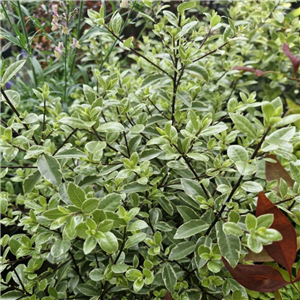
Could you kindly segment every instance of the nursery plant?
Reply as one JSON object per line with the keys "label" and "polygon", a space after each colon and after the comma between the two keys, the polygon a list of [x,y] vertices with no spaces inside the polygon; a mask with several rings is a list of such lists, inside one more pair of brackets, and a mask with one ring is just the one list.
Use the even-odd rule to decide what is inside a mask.
{"label": "nursery plant", "polygon": [[[2,32],[3,37],[23,51],[3,60],[1,66],[1,145],[3,162],[1,168],[1,299],[47,300],[56,299],[175,299],[298,299],[300,286],[298,229],[300,224],[299,87],[299,9],[292,8],[292,1],[244,2],[219,1],[218,12],[197,1],[102,1],[100,9],[84,11],[85,1],[67,1],[41,6],[46,16],[41,24],[24,2],[1,3],[2,16],[11,28]],[[42,35],[49,42],[48,49],[33,47]],[[36,30],[31,36],[26,28],[30,23]],[[18,16],[18,22],[11,21]]]}

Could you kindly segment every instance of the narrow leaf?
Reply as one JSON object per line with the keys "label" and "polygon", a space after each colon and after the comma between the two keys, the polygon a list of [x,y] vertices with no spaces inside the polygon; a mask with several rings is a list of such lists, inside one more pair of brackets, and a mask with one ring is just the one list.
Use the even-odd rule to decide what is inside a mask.
{"label": "narrow leaf", "polygon": [[230,117],[233,121],[237,128],[242,132],[249,136],[250,138],[255,139],[257,134],[256,135],[256,131],[252,123],[245,117],[241,115],[237,114],[230,113]]}
{"label": "narrow leaf", "polygon": [[21,60],[12,64],[7,68],[2,77],[1,86],[3,87],[13,76],[17,74],[19,70],[23,67],[26,62],[26,60]]}
{"label": "narrow leaf", "polygon": [[169,259],[174,260],[176,260],[187,257],[187,256],[195,250],[196,244],[192,242],[188,241],[187,242],[183,242],[176,245],[171,251],[170,256],[169,254]]}
{"label": "narrow leaf", "polygon": [[220,250],[221,255],[226,258],[227,262],[228,260],[230,264],[233,268],[234,267],[236,266],[239,260],[240,248],[240,241],[239,237],[232,235],[226,235],[223,230],[223,225],[221,221],[220,221],[216,223],[216,229],[217,239]]}
{"label": "narrow leaf", "polygon": [[165,285],[168,291],[172,292],[174,291],[174,287],[177,281],[177,279],[176,274],[174,270],[170,264],[166,264],[163,269],[162,272],[162,277]]}
{"label": "narrow leaf", "polygon": [[184,239],[194,235],[207,229],[209,226],[207,223],[202,220],[198,219],[200,220],[192,220],[185,223],[179,227],[174,236],[174,239]]}

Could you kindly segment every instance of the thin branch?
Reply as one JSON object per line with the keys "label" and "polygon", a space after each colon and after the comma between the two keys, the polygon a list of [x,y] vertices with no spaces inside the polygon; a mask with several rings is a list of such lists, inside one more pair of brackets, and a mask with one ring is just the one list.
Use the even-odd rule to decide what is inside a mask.
{"label": "thin branch", "polygon": [[[205,233],[205,235],[208,235],[217,222],[219,218],[220,218],[226,207],[226,204],[231,200],[239,186],[244,176],[242,175],[241,174],[237,182],[231,191],[223,205],[219,212],[217,212],[217,213],[214,220],[211,224],[210,226]],[[251,160],[255,158],[259,150],[267,135],[271,128],[270,126],[269,126],[258,144],[257,145],[251,157]]]}
{"label": "thin branch", "polygon": [[[3,88],[1,86],[1,92],[3,95],[8,104],[17,116],[26,130],[29,130],[29,126],[28,128],[27,124],[23,123],[19,113],[15,107],[6,94]],[[36,145],[37,144],[38,144],[37,140],[35,139],[34,134],[32,137]]]}
{"label": "thin branch", "polygon": [[53,156],[66,144],[69,139],[77,130],[77,128],[75,128],[64,141],[56,150],[53,154]]}
{"label": "thin branch", "polygon": [[[173,78],[172,77],[168,72],[167,72],[157,65],[150,60],[142,54],[141,54],[134,49],[130,47],[129,49],[138,56],[141,57],[156,68],[158,69],[169,77]],[[122,39],[121,39],[111,30],[105,25],[104,25],[107,30],[119,41],[123,43]]]}

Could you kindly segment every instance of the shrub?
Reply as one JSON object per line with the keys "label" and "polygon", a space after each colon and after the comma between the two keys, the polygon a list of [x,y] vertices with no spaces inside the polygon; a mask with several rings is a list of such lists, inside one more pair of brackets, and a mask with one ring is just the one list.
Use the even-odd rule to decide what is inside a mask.
{"label": "shrub", "polygon": [[[26,43],[18,45],[27,50],[28,75],[38,70],[45,75],[41,78],[37,76],[22,93],[20,85],[25,86],[23,72],[26,60],[16,57],[14,64],[5,59],[1,86],[2,100],[5,104],[1,132],[4,163],[2,167],[1,222],[7,234],[2,235],[2,299],[256,299],[269,299],[273,295],[258,293],[273,291],[280,295],[276,288],[247,290],[234,279],[243,261],[269,261],[267,267],[290,283],[297,274],[298,264],[282,264],[271,252],[286,235],[277,222],[279,216],[289,225],[288,219],[278,210],[257,209],[257,195],[265,206],[270,205],[264,193],[299,226],[299,163],[296,146],[300,139],[296,126],[300,116],[297,112],[296,96],[298,80],[295,70],[296,54],[288,53],[287,46],[293,52],[298,44],[299,19],[294,10],[287,15],[288,1],[259,3],[249,2],[235,2],[227,9],[223,5],[223,17],[195,2],[176,3],[174,11],[166,3],[145,1],[122,2],[120,9],[112,8],[113,14],[105,15],[105,5],[98,11],[89,10],[86,22],[92,27],[79,36],[81,26],[71,1],[55,11],[51,28],[59,30],[60,35],[46,34],[55,44],[55,56],[43,70],[39,64],[45,52],[35,53]],[[122,36],[132,14],[137,25],[142,24],[147,35],[136,37]],[[292,296],[296,291],[288,286],[281,289],[282,298]],[[27,11],[17,1],[14,8],[19,15]],[[287,109],[286,88],[289,98],[290,115],[283,115]],[[7,90],[6,84],[17,76],[13,86]],[[296,232],[292,237],[292,247],[296,247]],[[25,102],[28,95],[34,98],[34,102]],[[83,7],[82,3],[78,12],[80,17]],[[5,16],[9,11],[2,5]],[[5,38],[14,39],[7,32]]]}

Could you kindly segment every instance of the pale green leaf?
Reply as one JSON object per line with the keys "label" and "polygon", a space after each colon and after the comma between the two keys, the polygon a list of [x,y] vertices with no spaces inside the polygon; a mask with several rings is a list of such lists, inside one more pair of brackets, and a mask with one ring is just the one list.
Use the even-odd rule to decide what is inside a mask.
{"label": "pale green leaf", "polygon": [[176,274],[174,270],[170,264],[166,264],[162,270],[162,278],[166,288],[167,288],[168,291],[173,292],[174,290],[175,285],[177,281],[177,279]]}
{"label": "pale green leaf", "polygon": [[246,134],[249,138],[254,139],[256,139],[257,135],[254,125],[245,117],[241,115],[232,113],[230,113],[230,117],[234,123],[237,128],[237,129]]}
{"label": "pale green leaf", "polygon": [[216,229],[217,239],[220,251],[220,253],[228,262],[233,268],[236,266],[239,261],[240,257],[240,241],[239,237],[232,235],[226,235],[223,230],[223,225],[221,221],[220,221],[218,222],[217,222],[215,227]]}
{"label": "pale green leaf", "polygon": [[176,260],[187,257],[190,254],[195,250],[196,244],[192,242],[188,241],[177,244],[171,251],[169,257],[169,259],[174,260]]}
{"label": "pale green leaf", "polygon": [[201,232],[205,230],[209,227],[209,224],[208,224],[202,220],[190,220],[179,227],[176,232],[174,236],[174,239],[184,239],[194,235]]}
{"label": "pale green leaf", "polygon": [[23,190],[25,194],[28,193],[30,193],[40,179],[41,178],[41,174],[40,174],[39,170],[37,170],[29,175],[29,176],[24,179],[23,184]]}
{"label": "pale green leaf", "polygon": [[1,84],[2,87],[15,75],[17,74],[19,70],[23,67],[26,62],[26,60],[21,60],[12,64],[7,68],[2,77]]}
{"label": "pale green leaf", "polygon": [[60,170],[61,169],[60,165],[57,160],[53,157],[46,154],[45,154],[41,156],[40,156],[37,161],[37,166],[42,176],[53,184],[53,185],[58,186],[60,185],[62,178],[62,174]]}

